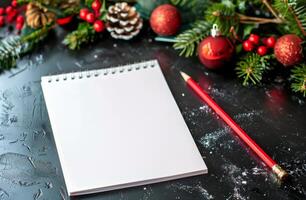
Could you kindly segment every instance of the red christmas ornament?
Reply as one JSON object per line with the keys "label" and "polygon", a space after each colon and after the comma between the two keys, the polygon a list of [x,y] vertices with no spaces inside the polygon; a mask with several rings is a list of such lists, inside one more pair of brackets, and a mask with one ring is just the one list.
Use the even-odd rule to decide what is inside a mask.
{"label": "red christmas ornament", "polygon": [[105,26],[103,22],[104,21],[98,20],[95,21],[93,26],[96,32],[103,32],[105,30]]}
{"label": "red christmas ornament", "polygon": [[59,17],[56,21],[58,25],[62,26],[67,24],[71,22],[73,18],[73,16],[67,16],[69,17],[60,18]]}
{"label": "red christmas ornament", "polygon": [[80,10],[79,17],[84,20],[86,20],[86,17],[89,12],[90,11],[86,8],[84,8]]}
{"label": "red christmas ornament", "polygon": [[204,39],[200,44],[198,48],[198,55],[201,62],[206,68],[211,69],[217,69],[222,67],[225,63],[230,61],[233,55],[235,50],[234,46],[229,39],[223,36],[220,36],[220,34],[218,30],[217,25],[214,25],[212,31],[212,35]]}
{"label": "red christmas ornament", "polygon": [[254,47],[254,46],[252,42],[248,40],[247,40],[245,41],[244,41],[242,45],[244,50],[248,52],[249,52],[253,51]]}
{"label": "red christmas ornament", "polygon": [[248,41],[252,42],[253,44],[258,45],[260,41],[260,37],[258,35],[254,34],[250,34],[249,39],[248,37]]}
{"label": "red christmas ornament", "polygon": [[270,48],[274,48],[276,41],[275,37],[271,36],[272,37],[267,38],[265,44],[266,46]]}
{"label": "red christmas ornament", "polygon": [[168,36],[173,35],[177,33],[181,25],[181,16],[178,9],[176,7],[169,4],[163,4],[154,9],[151,15],[150,19],[150,23],[151,27],[156,34],[164,36]]}
{"label": "red christmas ornament", "polygon": [[276,59],[286,67],[292,66],[302,61],[303,59],[302,39],[297,36],[298,35],[292,34],[288,34],[279,38],[276,42],[276,43],[274,47],[274,53],[276,57]]}
{"label": "red christmas ornament", "polygon": [[95,15],[92,13],[88,13],[86,16],[86,21],[89,23],[94,23],[95,21]]}
{"label": "red christmas ornament", "polygon": [[268,50],[266,46],[259,46],[257,50],[257,55],[258,53],[261,57],[262,56],[266,55]]}

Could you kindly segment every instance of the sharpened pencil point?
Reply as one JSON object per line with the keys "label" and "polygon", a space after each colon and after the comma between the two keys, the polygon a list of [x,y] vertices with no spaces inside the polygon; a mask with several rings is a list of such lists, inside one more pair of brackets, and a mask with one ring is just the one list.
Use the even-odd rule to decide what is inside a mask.
{"label": "sharpened pencil point", "polygon": [[190,77],[191,76],[189,76],[185,73],[184,72],[180,72],[181,75],[186,82]]}

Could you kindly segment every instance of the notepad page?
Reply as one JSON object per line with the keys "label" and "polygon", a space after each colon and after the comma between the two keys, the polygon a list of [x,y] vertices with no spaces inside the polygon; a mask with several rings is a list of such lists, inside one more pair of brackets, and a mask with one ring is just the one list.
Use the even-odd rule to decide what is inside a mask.
{"label": "notepad page", "polygon": [[66,74],[58,76],[42,77],[42,87],[55,141],[69,195],[77,195],[123,188],[207,173],[207,168],[199,152],[165,80],[157,61],[156,60],[122,67],[114,71],[110,70],[93,71],[80,73]]}

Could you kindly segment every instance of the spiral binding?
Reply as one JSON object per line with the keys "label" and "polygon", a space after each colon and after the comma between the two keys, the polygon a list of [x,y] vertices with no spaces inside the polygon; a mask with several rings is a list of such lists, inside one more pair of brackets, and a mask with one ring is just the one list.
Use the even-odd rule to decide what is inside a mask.
{"label": "spiral binding", "polygon": [[158,64],[157,60],[152,60],[148,61],[139,63],[135,63],[130,65],[117,66],[117,67],[103,69],[95,70],[89,70],[85,71],[75,72],[64,74],[42,77],[42,80],[47,80],[48,83],[64,81],[82,79],[96,77],[102,76],[113,75],[120,73],[124,73],[143,69],[154,68]]}

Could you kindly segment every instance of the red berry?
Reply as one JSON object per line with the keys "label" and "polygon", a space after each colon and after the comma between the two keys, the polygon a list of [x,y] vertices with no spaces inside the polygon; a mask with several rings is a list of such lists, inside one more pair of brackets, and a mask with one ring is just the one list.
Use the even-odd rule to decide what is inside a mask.
{"label": "red berry", "polygon": [[272,36],[268,38],[267,37],[266,46],[270,48],[274,48],[276,41],[275,37]]}
{"label": "red berry", "polygon": [[82,8],[84,9],[81,9],[79,15],[81,19],[86,20],[86,17],[89,12],[90,11],[86,8]]}
{"label": "red berry", "polygon": [[16,23],[16,28],[18,31],[22,30],[24,24],[22,23],[23,24],[19,23]]}
{"label": "red berry", "polygon": [[11,4],[13,7],[17,7],[18,5],[18,4],[17,0],[13,0]]}
{"label": "red berry", "polygon": [[18,15],[17,19],[16,17],[16,22],[22,24],[24,23],[24,17],[22,15]]}
{"label": "red berry", "polygon": [[7,6],[9,7],[6,7],[5,11],[7,15],[11,14],[13,11],[14,10],[12,6]]}
{"label": "red berry", "polygon": [[259,36],[255,34],[251,34],[248,39],[249,41],[256,45],[258,45],[260,41],[260,37]]}
{"label": "red berry", "polygon": [[100,1],[99,0],[95,0],[93,1],[91,6],[94,11],[99,11],[102,5]]}
{"label": "red berry", "polygon": [[0,27],[4,25],[5,23],[5,17],[4,16],[0,16]]}
{"label": "red berry", "polygon": [[244,50],[249,52],[253,50],[254,48],[254,46],[252,42],[248,40],[244,41],[242,45],[243,45],[243,48]]}
{"label": "red berry", "polygon": [[94,23],[95,21],[95,15],[92,13],[88,13],[86,16],[86,21],[89,23]]}
{"label": "red berry", "polygon": [[268,50],[266,46],[259,46],[257,50],[257,55],[258,53],[261,57],[262,56],[266,55]]}
{"label": "red berry", "polygon": [[96,32],[103,32],[105,28],[105,26],[103,22],[104,21],[98,20],[95,21],[93,26]]}
{"label": "red berry", "polygon": [[3,15],[5,13],[5,9],[1,7],[0,10],[0,15]]}

